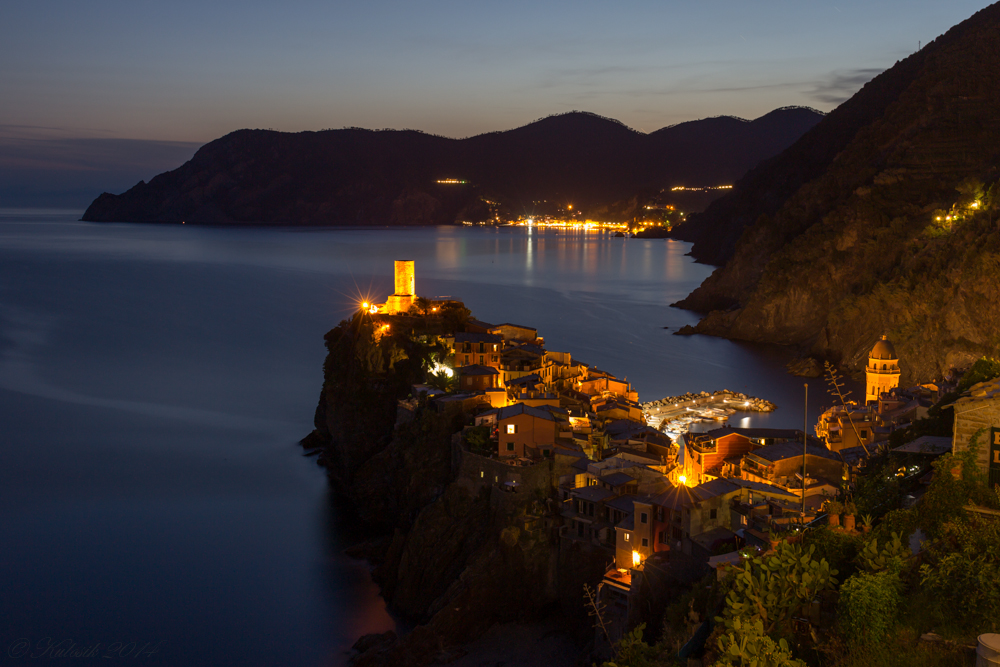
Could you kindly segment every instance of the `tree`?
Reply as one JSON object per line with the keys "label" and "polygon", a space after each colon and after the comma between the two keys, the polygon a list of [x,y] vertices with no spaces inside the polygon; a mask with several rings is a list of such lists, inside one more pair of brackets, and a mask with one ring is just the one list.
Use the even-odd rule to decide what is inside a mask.
{"label": "tree", "polygon": [[490,427],[484,424],[470,428],[465,431],[465,439],[471,451],[478,454],[488,455],[494,452],[494,448],[490,440]]}

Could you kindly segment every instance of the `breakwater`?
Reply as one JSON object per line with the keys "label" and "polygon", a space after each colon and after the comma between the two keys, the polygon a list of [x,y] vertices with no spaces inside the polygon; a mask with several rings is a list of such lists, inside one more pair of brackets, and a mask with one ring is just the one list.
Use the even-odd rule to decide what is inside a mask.
{"label": "breakwater", "polygon": [[738,412],[770,412],[776,409],[776,405],[768,400],[725,389],[712,393],[706,391],[695,393],[690,392],[679,396],[668,397],[642,404],[647,424],[663,431],[674,434],[687,432],[694,423],[726,422],[729,416]]}

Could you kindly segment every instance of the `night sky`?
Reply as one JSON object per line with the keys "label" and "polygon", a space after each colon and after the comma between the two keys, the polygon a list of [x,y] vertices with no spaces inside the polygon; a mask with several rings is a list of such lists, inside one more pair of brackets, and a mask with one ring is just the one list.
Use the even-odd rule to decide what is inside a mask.
{"label": "night sky", "polygon": [[612,2],[513,0],[504,3],[372,0],[366,2],[128,1],[31,0],[0,5],[0,206],[86,201],[102,189],[115,191],[182,163],[203,143],[239,128],[252,127],[294,131],[344,127],[409,128],[455,137],[518,127],[539,118],[576,109],[609,116],[646,133],[682,121],[718,115],[754,118],[780,106],[805,105],[827,112],[854,93],[865,81],[985,6],[984,0],[892,1],[737,0]]}

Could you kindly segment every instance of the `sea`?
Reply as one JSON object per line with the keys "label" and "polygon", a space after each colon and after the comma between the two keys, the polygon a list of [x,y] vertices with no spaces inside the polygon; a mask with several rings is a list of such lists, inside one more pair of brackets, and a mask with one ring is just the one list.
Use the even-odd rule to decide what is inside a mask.
{"label": "sea", "polygon": [[630,380],[642,402],[692,391],[740,390],[778,404],[773,414],[733,415],[733,426],[801,428],[806,417],[803,384],[809,383],[808,423],[813,424],[826,398],[822,379],[804,381],[785,372],[789,350],[673,333],[697,316],[670,306],[701,283],[714,268],[693,262],[686,242],[616,237],[606,232],[523,227],[339,228],[243,228],[78,222],[80,211],[0,209],[0,660],[14,665],[56,659],[176,665],[345,665],[352,644],[363,634],[407,627],[387,609],[365,563],[344,555],[357,534],[338,514],[323,471],[296,444],[310,431],[322,381],[323,335],[366,300],[380,301],[393,290],[393,260],[414,260],[418,295],[461,299],[479,320],[535,326],[548,347]]}

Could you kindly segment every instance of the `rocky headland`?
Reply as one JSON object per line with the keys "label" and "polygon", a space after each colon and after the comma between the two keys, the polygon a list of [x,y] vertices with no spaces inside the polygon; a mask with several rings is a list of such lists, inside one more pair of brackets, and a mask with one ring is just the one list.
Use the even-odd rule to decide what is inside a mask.
{"label": "rocky headland", "polygon": [[721,265],[700,287],[677,305],[705,315],[692,332],[799,347],[803,355],[836,362],[855,372],[864,365],[867,353],[882,334],[889,334],[899,353],[903,385],[942,377],[952,368],[962,368],[981,356],[996,356],[1000,345],[1000,318],[995,317],[1000,291],[1000,89],[993,84],[1000,76],[1000,6],[994,3],[875,78],[780,155],[759,165],[736,184],[735,190],[674,231],[678,237],[695,242],[691,253],[701,261]]}
{"label": "rocky headland", "polygon": [[558,543],[540,523],[547,509],[547,494],[505,493],[488,484],[476,485],[477,475],[462,474],[461,447],[452,439],[468,418],[459,411],[440,411],[418,399],[406,400],[413,383],[424,381],[428,357],[436,351],[399,326],[392,336],[377,337],[370,318],[359,315],[331,330],[325,337],[328,353],[324,367],[324,382],[312,432],[301,444],[316,453],[341,501],[341,509],[374,536],[350,552],[370,560],[375,567],[373,575],[392,611],[413,623],[416,628],[400,637],[391,634],[361,638],[354,665],[423,665],[435,660],[450,661],[464,654],[464,646],[498,624],[557,619],[557,624],[584,647],[592,637],[582,602],[583,583],[601,577],[606,566],[604,554],[584,554],[581,547],[559,552]]}
{"label": "rocky headland", "polygon": [[206,224],[342,225],[432,225],[487,221],[542,209],[549,202],[571,203],[592,219],[631,219],[643,210],[644,198],[676,185],[716,185],[732,183],[754,165],[789,146],[823,117],[818,111],[784,107],[751,121],[730,117],[709,118],[668,127],[646,135],[616,121],[580,111],[549,117],[516,129],[455,140],[411,130],[369,130],[357,128],[294,133],[247,129],[233,132],[203,146],[188,163],[119,194],[103,193],[85,212],[82,220],[98,222],[140,222]]}

